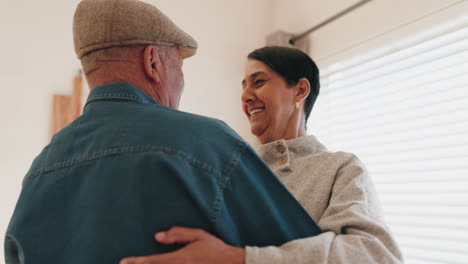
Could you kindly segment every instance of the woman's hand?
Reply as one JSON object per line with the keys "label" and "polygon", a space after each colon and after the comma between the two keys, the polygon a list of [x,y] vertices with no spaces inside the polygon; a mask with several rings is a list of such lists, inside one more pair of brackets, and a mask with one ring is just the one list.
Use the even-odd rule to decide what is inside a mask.
{"label": "woman's hand", "polygon": [[186,244],[186,246],[176,251],[168,253],[141,257],[131,257],[123,259],[119,264],[167,264],[165,263],[176,264],[191,263],[195,264],[200,263],[208,264],[212,263],[245,264],[245,249],[231,246],[226,244],[222,241],[214,236],[200,229],[178,227],[174,227],[166,232],[160,232],[155,235],[156,241],[163,244],[173,244],[177,243],[182,244]]}

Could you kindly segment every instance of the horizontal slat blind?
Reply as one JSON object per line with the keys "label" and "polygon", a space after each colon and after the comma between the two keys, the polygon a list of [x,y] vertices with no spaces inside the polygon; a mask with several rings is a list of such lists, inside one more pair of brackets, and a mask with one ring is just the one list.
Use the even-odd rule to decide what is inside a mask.
{"label": "horizontal slat blind", "polygon": [[321,76],[322,90],[308,124],[309,132],[316,135],[332,150],[342,150],[356,153],[365,164],[376,185],[389,226],[399,242],[405,257],[405,263],[452,263],[468,263],[468,17],[462,17],[444,27],[439,27],[436,32],[429,31],[371,52],[357,56],[347,61],[338,62],[323,70]]}

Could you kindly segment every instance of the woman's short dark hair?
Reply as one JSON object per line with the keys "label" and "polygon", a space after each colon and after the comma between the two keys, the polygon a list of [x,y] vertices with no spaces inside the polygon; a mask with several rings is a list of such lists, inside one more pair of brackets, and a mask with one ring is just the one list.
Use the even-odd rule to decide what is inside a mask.
{"label": "woman's short dark hair", "polygon": [[319,74],[319,70],[315,63],[306,53],[294,48],[274,46],[268,46],[270,47],[265,47],[255,50],[248,55],[248,59],[258,60],[269,66],[274,71],[284,78],[289,86],[296,85],[301,78],[306,78],[310,82],[311,90],[306,100],[304,109],[306,121],[307,122],[314,104],[319,93],[320,87]]}

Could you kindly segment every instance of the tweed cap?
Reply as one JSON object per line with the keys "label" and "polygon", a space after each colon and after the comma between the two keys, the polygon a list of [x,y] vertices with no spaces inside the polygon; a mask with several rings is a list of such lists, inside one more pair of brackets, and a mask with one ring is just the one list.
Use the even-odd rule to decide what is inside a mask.
{"label": "tweed cap", "polygon": [[179,46],[182,58],[187,58],[193,56],[196,52],[198,46],[196,40],[176,26],[173,22],[156,7],[146,3],[136,0],[82,0],[77,7],[74,18],[73,29],[75,51],[79,59],[85,55],[97,50],[114,47],[142,44]]}

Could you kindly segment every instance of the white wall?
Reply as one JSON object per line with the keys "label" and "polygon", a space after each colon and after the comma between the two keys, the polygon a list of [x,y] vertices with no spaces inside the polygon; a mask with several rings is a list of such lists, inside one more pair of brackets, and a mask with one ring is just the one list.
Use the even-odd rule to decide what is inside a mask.
{"label": "white wall", "polygon": [[[338,57],[342,58],[351,56],[366,48],[363,44],[379,39],[385,34],[398,31],[409,24],[414,24],[433,15],[442,10],[450,8],[456,8],[455,4],[464,2],[464,0],[374,0],[313,33],[308,38],[311,44],[310,56],[323,68]],[[360,1],[361,0],[330,0],[326,1],[320,0],[275,0],[276,10],[274,28],[294,33],[301,33],[330,17]],[[410,30],[397,35],[393,34],[393,38],[411,34]],[[452,17],[446,15],[440,19],[448,20]],[[421,27],[415,27],[411,30],[415,32]],[[382,40],[380,44],[388,44]],[[373,47],[380,45],[373,43]],[[425,27],[432,26],[426,24]]]}
{"label": "white wall", "polygon": [[71,36],[71,18],[76,1],[50,1],[46,4],[42,1],[35,1],[17,0],[17,1],[0,1],[0,91],[2,101],[0,105],[0,120],[1,124],[0,137],[0,240],[2,246],[0,250],[0,263],[3,263],[3,239],[8,223],[21,188],[21,181],[32,160],[46,144],[48,139],[51,110],[51,98],[53,93],[64,92],[71,92],[73,75],[78,71],[79,64],[74,55]]}
{"label": "white wall", "polygon": [[[0,68],[1,91],[0,118],[1,125],[0,136],[0,240],[3,245],[3,236],[21,188],[21,181],[33,159],[48,142],[51,111],[52,93],[71,93],[72,79],[79,68],[79,63],[74,54],[72,39],[72,19],[75,8],[79,0],[66,1],[60,0],[36,1],[16,0],[0,2]],[[272,30],[273,7],[270,0],[242,0],[230,1],[208,0],[154,0],[147,2],[152,2],[166,13],[178,25],[196,38],[200,46],[198,54],[185,62],[184,67],[186,85],[181,104],[181,110],[206,115],[224,120],[245,138],[252,142],[247,122],[240,110],[241,81],[245,59],[248,52],[264,44],[264,36]],[[0,251],[0,264],[3,260],[3,247]]]}

